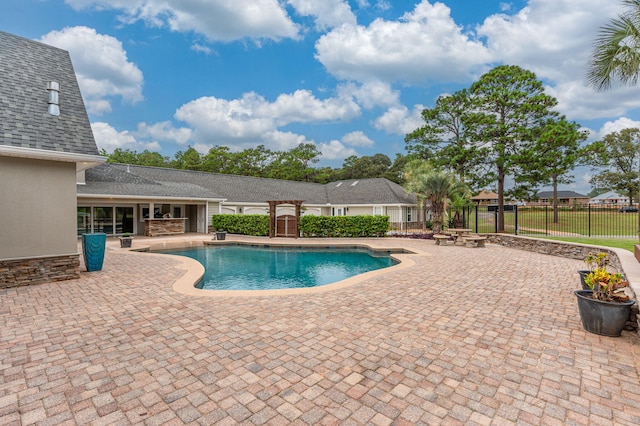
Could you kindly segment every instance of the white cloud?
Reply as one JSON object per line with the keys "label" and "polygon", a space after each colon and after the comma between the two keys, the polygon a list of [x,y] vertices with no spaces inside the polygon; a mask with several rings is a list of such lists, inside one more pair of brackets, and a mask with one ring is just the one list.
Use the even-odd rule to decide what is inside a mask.
{"label": "white cloud", "polygon": [[208,55],[212,53],[212,49],[204,45],[198,43],[194,43],[191,47],[191,49],[197,52],[203,53],[206,55]]}
{"label": "white cloud", "polygon": [[562,81],[545,88],[546,93],[558,99],[557,110],[571,119],[581,120],[615,117],[626,114],[630,109],[640,108],[640,88],[621,87],[617,85],[610,90],[599,93],[578,79],[572,81]]}
{"label": "white cloud", "polygon": [[261,138],[265,133],[274,131],[283,126],[293,123],[318,123],[349,120],[361,114],[359,108],[351,98],[343,97],[330,98],[322,100],[317,98],[309,91],[299,90],[291,94],[282,94],[272,103],[254,92],[245,93],[240,99],[226,100],[213,97],[203,97],[185,104],[176,111],[175,118],[185,122],[194,129],[194,137],[198,143],[239,144]]}
{"label": "white cloud", "polygon": [[101,122],[96,122],[91,124],[92,129],[97,146],[100,150],[104,149],[109,153],[118,148],[139,151],[147,149],[151,151],[160,151],[160,145],[157,141],[145,142],[138,141],[135,135],[128,131],[119,132],[107,123]]}
{"label": "white cloud", "polygon": [[360,109],[351,97],[341,96],[321,100],[317,98],[308,90],[298,90],[291,94],[280,94],[274,103],[269,103],[263,100],[256,107],[255,111],[262,116],[273,117],[276,122],[281,126],[291,123],[328,122],[333,121],[347,121],[360,115]]}
{"label": "white cloud", "polygon": [[376,129],[383,130],[390,134],[395,134],[403,136],[424,125],[424,121],[421,114],[425,107],[419,104],[413,107],[411,111],[403,105],[394,106],[390,108],[382,115],[375,120],[373,124]]}
{"label": "white cloud", "polygon": [[143,99],[142,93],[143,77],[142,73],[134,63],[128,61],[126,52],[123,48],[122,43],[115,38],[107,35],[98,34],[93,28],[81,27],[67,27],[60,31],[53,31],[40,38],[42,42],[69,51],[84,100],[88,111],[93,114],[98,115],[111,111],[111,101],[114,96],[120,96],[125,102],[136,103]]}
{"label": "white cloud", "polygon": [[301,144],[316,143],[312,140],[308,140],[305,136],[289,132],[272,131],[274,132],[268,132],[263,135],[263,144],[270,146],[277,150],[283,151],[292,149]]}
{"label": "white cloud", "polygon": [[366,109],[371,109],[377,106],[382,106],[387,107],[399,104],[400,95],[399,91],[393,90],[389,84],[379,81],[371,81],[358,85],[352,82],[346,83],[338,86],[338,93],[346,97],[352,97],[356,98],[357,102]]}
{"label": "white cloud", "polygon": [[177,128],[173,127],[172,123],[168,121],[156,123],[150,125],[146,123],[142,122],[138,124],[136,135],[139,138],[150,138],[155,140],[173,142],[183,146],[189,144],[193,135],[193,131],[188,128]]}
{"label": "white cloud", "polygon": [[361,131],[354,131],[344,135],[341,141],[348,145],[359,147],[370,147],[376,144]]}
{"label": "white cloud", "polygon": [[303,16],[314,16],[316,28],[320,30],[337,27],[344,24],[352,25],[356,25],[356,17],[352,12],[348,2],[341,0],[288,0],[288,3],[293,6],[297,13]]}
{"label": "white cloud", "polygon": [[601,128],[597,133],[598,140],[602,138],[608,134],[615,132],[619,132],[622,130],[629,128],[636,128],[640,129],[640,121],[635,120],[625,117],[621,117],[613,121],[606,121]]}
{"label": "white cloud", "polygon": [[353,148],[348,148],[340,142],[336,140],[333,140],[328,143],[323,143],[319,144],[318,148],[322,153],[321,159],[326,160],[337,160],[344,159],[348,157],[353,155],[357,155],[357,152]]}
{"label": "white cloud", "polygon": [[127,24],[142,20],[152,27],[167,27],[173,31],[182,32],[193,32],[203,35],[209,40],[228,41],[246,38],[278,40],[284,38],[297,38],[299,29],[297,25],[291,20],[283,6],[278,0],[233,0],[123,0],[64,0],[76,10],[91,8],[98,10],[112,9],[122,11],[121,20]]}
{"label": "white cloud", "polygon": [[435,81],[466,81],[493,59],[487,48],[471,34],[465,34],[460,26],[456,25],[450,15],[450,9],[442,3],[431,4],[426,0],[422,0],[412,12],[407,13],[398,21],[375,20],[368,26],[343,25],[322,36],[316,43],[316,57],[327,69],[330,73],[339,78],[361,81],[379,80],[388,82],[395,81],[418,82]]}

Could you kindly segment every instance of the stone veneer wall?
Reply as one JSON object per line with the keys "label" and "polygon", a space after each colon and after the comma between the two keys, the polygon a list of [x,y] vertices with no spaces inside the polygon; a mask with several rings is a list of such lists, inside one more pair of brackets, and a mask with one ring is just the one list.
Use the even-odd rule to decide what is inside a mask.
{"label": "stone veneer wall", "polygon": [[145,220],[145,235],[150,237],[162,235],[166,235],[185,234],[185,218],[166,219],[162,219],[149,219]]}
{"label": "stone veneer wall", "polygon": [[[508,247],[539,253],[580,260],[584,260],[588,254],[594,254],[594,248],[585,246],[558,241],[548,240],[504,234],[482,234],[488,238],[488,242]],[[613,270],[622,271],[620,262],[615,252],[606,248],[599,248],[595,251],[604,252],[609,255],[609,263]]]}
{"label": "stone veneer wall", "polygon": [[[594,248],[565,242],[517,236],[505,234],[482,234],[487,237],[489,242],[507,247],[545,254],[574,259],[583,260],[589,254],[594,254]],[[631,314],[626,326],[625,330],[638,332],[640,335],[640,314],[636,295],[636,302],[632,307]],[[609,256],[609,264],[614,271],[623,271],[619,258],[615,252],[606,248],[598,248],[596,252],[606,252]]]}
{"label": "stone veneer wall", "polygon": [[78,254],[72,255],[54,256],[39,258],[4,260],[0,260],[0,289],[36,284],[52,281],[60,281],[72,279],[76,279],[80,277],[80,258]]}

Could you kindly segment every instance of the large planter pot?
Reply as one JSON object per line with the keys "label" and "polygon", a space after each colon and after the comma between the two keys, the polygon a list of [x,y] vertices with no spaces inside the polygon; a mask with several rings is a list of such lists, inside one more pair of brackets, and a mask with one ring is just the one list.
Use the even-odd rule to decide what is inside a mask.
{"label": "large planter pot", "polygon": [[636,302],[632,300],[624,302],[610,302],[598,300],[591,297],[593,293],[591,290],[577,290],[573,293],[577,296],[579,311],[583,327],[587,331],[596,334],[615,337],[620,335],[630,315],[631,306]]}
{"label": "large planter pot", "polygon": [[82,242],[83,256],[87,272],[98,271],[102,270],[106,244],[106,239],[107,235],[104,233],[88,233],[82,235]]}
{"label": "large planter pot", "polygon": [[226,236],[226,231],[216,231],[215,233],[217,241],[218,240],[225,240]]}
{"label": "large planter pot", "polygon": [[128,248],[132,247],[132,237],[120,237],[120,244],[121,248]]}

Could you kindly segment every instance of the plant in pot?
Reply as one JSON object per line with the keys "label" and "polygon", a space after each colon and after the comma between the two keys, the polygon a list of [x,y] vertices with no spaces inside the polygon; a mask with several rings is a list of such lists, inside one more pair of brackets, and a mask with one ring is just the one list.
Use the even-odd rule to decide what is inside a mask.
{"label": "plant in pot", "polygon": [[606,262],[603,266],[599,266],[585,276],[584,280],[589,290],[576,290],[575,294],[578,300],[578,307],[583,327],[586,331],[605,336],[619,336],[630,316],[631,306],[635,303],[623,290],[629,284],[621,273],[606,271]]}
{"label": "plant in pot", "polygon": [[132,239],[133,237],[128,233],[124,233],[123,235],[119,237],[120,242],[120,246],[123,248],[128,248],[132,246]]}
{"label": "plant in pot", "polygon": [[217,240],[225,240],[226,236],[226,231],[218,229],[214,226],[212,227],[212,231],[214,235],[214,239]]}
{"label": "plant in pot", "polygon": [[606,268],[606,266],[609,262],[608,254],[604,252],[600,252],[596,254],[590,254],[585,257],[584,262],[587,266],[588,269],[584,270],[578,270],[583,291],[584,290],[590,290],[589,286],[585,283],[585,277],[596,270],[596,268]]}

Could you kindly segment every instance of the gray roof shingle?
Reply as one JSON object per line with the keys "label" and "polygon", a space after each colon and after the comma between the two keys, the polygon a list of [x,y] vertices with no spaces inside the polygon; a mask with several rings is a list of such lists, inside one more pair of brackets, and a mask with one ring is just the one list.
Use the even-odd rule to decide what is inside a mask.
{"label": "gray roof shingle", "polygon": [[[98,151],[68,52],[51,46],[0,31],[0,145],[44,150],[76,154],[99,155]],[[48,114],[48,98],[47,85],[50,80],[60,83],[60,116],[55,116]]]}
{"label": "gray roof shingle", "polygon": [[[561,198],[590,198],[587,196],[573,191],[567,190],[559,190],[558,193],[558,197]],[[552,198],[553,196],[553,191],[541,191],[537,193],[538,198]]]}
{"label": "gray roof shingle", "polygon": [[331,204],[367,205],[380,204],[415,204],[415,196],[406,192],[401,186],[383,178],[344,181],[339,186],[337,181],[325,185],[321,184],[193,171],[110,163],[105,163],[92,168],[85,172],[86,185],[78,185],[78,195],[125,195],[192,198],[224,199],[228,202],[245,203],[263,203],[270,200],[301,200],[308,204],[322,205]]}

